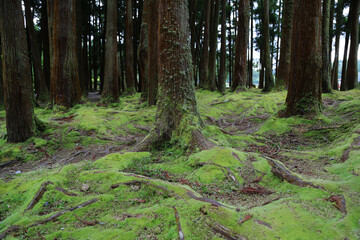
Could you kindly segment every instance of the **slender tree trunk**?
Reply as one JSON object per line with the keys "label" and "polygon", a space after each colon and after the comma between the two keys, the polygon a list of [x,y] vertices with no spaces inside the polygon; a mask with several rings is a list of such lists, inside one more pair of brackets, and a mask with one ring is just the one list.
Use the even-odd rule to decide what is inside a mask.
{"label": "slender tree trunk", "polygon": [[148,3],[149,4],[148,9],[148,19],[151,19],[148,24],[148,60],[149,64],[148,75],[148,90],[149,94],[148,105],[152,106],[156,104],[157,100],[158,93],[159,71],[159,61],[160,57],[159,52],[159,31],[158,33],[159,25],[159,0],[149,0]]}
{"label": "slender tree trunk", "polygon": [[226,7],[226,0],[221,0],[221,42],[220,65],[218,89],[219,92],[223,93],[225,92],[226,76],[226,12],[227,14]]}
{"label": "slender tree trunk", "polygon": [[[229,29],[229,37],[228,41],[229,47],[228,46],[229,55],[229,59],[228,63],[229,71],[228,70],[229,78],[228,76],[229,82],[229,86],[232,86],[232,68],[233,56],[232,51],[233,47],[232,40],[232,28],[230,24]],[[229,22],[231,22],[231,13],[230,11],[229,18]]]}
{"label": "slender tree trunk", "polygon": [[108,102],[118,102],[119,98],[118,70],[117,55],[117,0],[107,0],[107,10],[106,31],[105,54],[105,64],[104,81],[104,85],[102,93],[102,100]]}
{"label": "slender tree trunk", "polygon": [[[333,44],[334,30],[334,26],[333,21],[334,23],[335,4],[335,0],[331,0],[330,7],[330,13],[329,30],[329,42],[330,60],[330,69],[331,67],[331,57]],[[338,1],[339,3],[339,0]],[[331,69],[330,70],[331,72]]]}
{"label": "slender tree trunk", "polygon": [[277,79],[278,73],[278,69],[279,57],[280,39],[281,20],[282,10],[282,0],[280,0],[279,3],[279,12],[278,19],[277,30],[278,34],[276,44],[277,44],[276,49],[276,61],[275,68],[276,66],[275,77],[275,86],[277,86],[277,84],[276,82],[278,78]]}
{"label": "slender tree trunk", "polygon": [[[1,28],[0,30],[0,105],[4,104],[4,87],[3,78],[3,74],[2,67],[3,69],[2,61],[2,57],[1,48],[2,50],[1,41]],[[0,25],[1,27],[1,22]]]}
{"label": "slender tree trunk", "polygon": [[286,111],[288,115],[309,114],[318,113],[321,109],[322,102],[321,99],[321,43],[321,34],[320,29],[321,25],[321,0],[294,0],[294,20],[292,40],[292,50],[290,78],[288,89],[288,93],[286,101],[287,107]]}
{"label": "slender tree trunk", "polygon": [[347,70],[347,77],[346,75],[348,90],[350,90],[358,87],[359,84],[358,79],[358,60],[357,55],[358,57],[359,35],[359,19],[360,1],[358,0],[352,0],[351,3],[351,8],[353,8],[352,12],[351,10],[352,15],[350,16],[351,36],[351,42],[349,54],[349,58]]}
{"label": "slender tree trunk", "polygon": [[82,18],[83,13],[82,9],[84,6],[81,0],[76,0],[76,8],[75,6],[76,12],[76,36],[77,34],[76,43],[77,59],[78,65],[79,77],[80,87],[83,95],[86,96],[87,94],[87,90],[86,83],[85,85],[86,80],[83,63],[82,44],[82,35],[83,23]]}
{"label": "slender tree trunk", "polygon": [[93,90],[96,91],[98,90],[98,61],[97,54],[99,46],[98,43],[98,37],[99,39],[98,32],[98,22],[97,15],[95,11],[96,5],[97,5],[96,0],[93,0],[93,29],[92,36],[93,34],[93,39],[92,44],[93,42],[93,49],[92,47],[93,53],[92,65],[93,71]]}
{"label": "slender tree trunk", "polygon": [[190,12],[189,21],[191,36],[191,49],[193,64],[194,75],[195,85],[196,85],[197,78],[196,74],[197,64],[196,47],[195,49],[196,39],[196,24],[197,6],[197,0],[190,0],[189,2],[189,6]]}
{"label": "slender tree trunk", "polygon": [[145,0],[143,6],[142,22],[141,27],[139,43],[138,52],[139,69],[141,80],[140,78],[141,90],[141,99],[144,103],[148,101],[148,71],[149,67],[148,56],[148,23],[149,21],[148,16],[149,0]]}
{"label": "slender tree trunk", "polygon": [[323,4],[322,25],[322,75],[321,73],[322,79],[322,92],[325,93],[330,93],[331,91],[330,78],[331,80],[331,59],[329,45],[329,40],[330,36],[329,35],[330,13],[330,0],[323,0]]}
{"label": "slender tree trunk", "polygon": [[99,27],[101,34],[99,40],[100,52],[99,50],[100,64],[100,93],[102,93],[104,85],[105,65],[105,43],[106,27],[107,5],[107,0],[99,0],[99,6],[103,3],[102,10],[99,11],[99,20],[100,24]]}
{"label": "slender tree trunk", "polygon": [[37,43],[36,35],[34,27],[33,16],[31,10],[30,0],[24,0],[25,5],[25,9],[26,23],[29,36],[31,55],[33,65],[35,85],[37,86],[36,91],[37,89],[37,100],[41,102],[47,102],[49,99],[49,93],[47,87],[45,78],[44,73],[41,66],[41,62],[40,49]]}
{"label": "slender tree trunk", "polygon": [[291,57],[291,40],[293,23],[294,5],[294,0],[284,0],[283,17],[282,23],[281,40],[280,55],[276,85],[276,89],[282,89],[287,86],[288,86],[290,69]]}
{"label": "slender tree trunk", "polygon": [[265,86],[263,90],[264,92],[268,92],[272,90],[274,86],[274,81],[272,71],[272,66],[270,50],[270,39],[269,18],[269,0],[264,0],[264,52],[265,60],[264,58],[265,68]]}
{"label": "slender tree trunk", "polygon": [[22,17],[21,1],[7,0],[0,1],[0,24],[3,64],[3,70],[4,94],[6,117],[6,126],[8,138],[8,142],[24,142],[33,135],[36,127],[33,106],[33,93],[27,44],[23,16]]}
{"label": "slender tree trunk", "polygon": [[126,82],[127,94],[131,95],[135,93],[135,88],[134,67],[134,57],[133,42],[132,38],[133,38],[132,14],[132,0],[126,0],[126,9],[125,24],[126,28],[125,32],[126,60],[125,65],[126,63]]}
{"label": "slender tree trunk", "polygon": [[253,27],[254,18],[253,16],[254,12],[253,7],[254,9],[254,4],[253,0],[250,0],[251,18],[250,23],[250,34],[251,32],[250,43],[251,47],[250,48],[250,55],[249,72],[250,76],[249,77],[249,88],[255,87],[253,83],[253,64],[254,60],[253,56],[254,50],[254,40],[253,36],[254,32],[254,25]]}
{"label": "slender tree trunk", "polygon": [[53,51],[52,53],[51,80],[51,100],[53,104],[59,105],[70,108],[80,100],[81,96],[78,67],[76,45],[76,19],[75,0],[48,0],[48,7],[54,9],[53,15],[48,16],[54,20],[48,21],[53,23],[53,29],[50,30],[53,38],[51,42]]}
{"label": "slender tree trunk", "polygon": [[208,76],[209,68],[208,70],[209,62],[209,51],[210,29],[210,25],[211,17],[210,19],[211,13],[211,5],[213,0],[207,0],[205,4],[205,22],[204,31],[203,50],[202,54],[201,67],[202,71],[201,72],[199,84],[201,88],[205,88]]}
{"label": "slender tree trunk", "polygon": [[233,84],[231,88],[233,92],[238,89],[245,90],[247,82],[247,51],[249,35],[249,0],[239,0],[239,11],[238,28],[238,32],[236,40],[235,62],[234,69],[233,80]]}
{"label": "slender tree trunk", "polygon": [[346,32],[345,43],[345,45],[343,59],[342,69],[341,82],[340,90],[343,91],[347,91],[348,89],[347,78],[346,80],[347,73],[348,55],[348,51],[350,35],[349,32]]}
{"label": "slender tree trunk", "polygon": [[49,38],[48,26],[47,5],[47,0],[43,0],[42,2],[41,13],[40,23],[41,27],[41,32],[43,47],[42,45],[43,55],[43,70],[47,87],[48,90],[50,87],[50,59]]}
{"label": "slender tree trunk", "polygon": [[[160,0],[160,5],[159,9],[160,15],[160,33],[159,40],[160,60],[159,99],[155,123],[155,127],[145,140],[144,140],[136,150],[148,149],[154,143],[172,140],[174,142],[185,148],[190,147],[196,147],[203,148],[206,146],[203,140],[203,136],[198,129],[202,124],[197,108],[194,84],[192,77],[193,76],[190,43],[188,40],[188,9],[187,0]],[[185,138],[183,134],[189,134],[189,138]]]}
{"label": "slender tree trunk", "polygon": [[205,88],[210,89],[208,90],[214,91],[216,88],[216,69],[217,71],[216,64],[218,40],[218,32],[219,18],[220,4],[220,0],[214,0],[215,2],[212,8],[211,26],[210,37],[210,41],[209,46],[210,44],[209,58],[208,77],[207,79]]}

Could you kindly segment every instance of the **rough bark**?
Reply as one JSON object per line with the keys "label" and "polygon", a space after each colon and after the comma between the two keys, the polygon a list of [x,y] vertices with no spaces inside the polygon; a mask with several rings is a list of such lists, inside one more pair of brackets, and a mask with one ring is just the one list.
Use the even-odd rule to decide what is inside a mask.
{"label": "rough bark", "polygon": [[148,101],[148,71],[149,67],[148,56],[148,23],[149,21],[148,16],[149,0],[145,0],[143,6],[142,24],[141,25],[139,44],[138,51],[139,70],[141,79],[140,78],[141,90],[141,99],[144,103]]}
{"label": "rough bark", "polygon": [[139,146],[138,149],[142,149],[146,146],[159,142],[167,141],[171,140],[184,147],[196,146],[203,142],[202,135],[198,129],[202,124],[197,107],[193,77],[191,49],[190,48],[188,22],[188,9],[187,0],[160,0],[159,11],[160,20],[159,39],[160,60],[159,97],[158,106],[156,115],[155,126],[151,133],[147,136]]}
{"label": "rough bark", "polygon": [[36,35],[34,27],[33,16],[31,9],[30,0],[24,0],[25,8],[26,24],[29,37],[31,53],[31,55],[33,66],[35,86],[36,90],[36,95],[37,93],[36,99],[41,102],[47,102],[49,99],[49,94],[48,89],[46,83],[45,76],[43,70],[41,66],[41,62],[40,49],[37,42]]}
{"label": "rough bark", "polygon": [[281,89],[288,86],[290,69],[291,57],[291,40],[293,23],[294,5],[294,0],[284,0],[283,17],[282,23],[280,55],[277,78],[276,83],[276,88]]}
{"label": "rough bark", "polygon": [[2,61],[2,57],[1,48],[2,50],[1,43],[1,28],[0,30],[0,105],[4,104],[4,89],[3,78],[3,74],[2,67],[3,69]]}
{"label": "rough bark", "polygon": [[225,91],[226,77],[226,30],[226,0],[221,0],[221,10],[222,8],[221,17],[221,41],[220,60],[220,67],[218,85],[218,91],[222,93],[226,92]]}
{"label": "rough bark", "polygon": [[292,40],[292,48],[291,67],[288,90],[288,93],[286,101],[287,107],[286,111],[288,115],[297,115],[318,113],[321,109],[321,80],[320,76],[321,72],[321,45],[320,41],[321,35],[321,0],[294,0],[294,20]]}
{"label": "rough bark", "polygon": [[272,71],[272,66],[270,50],[270,39],[269,18],[269,0],[264,0],[264,53],[265,73],[265,86],[263,90],[265,92],[267,92],[271,91],[274,87],[274,81]]}
{"label": "rough bark", "polygon": [[35,118],[33,108],[33,93],[31,76],[24,22],[22,14],[21,2],[12,0],[2,0],[0,3],[0,25],[2,49],[3,67],[4,98],[5,102],[6,120],[6,126],[8,138],[8,142],[21,142],[25,141],[33,135],[35,130]]}
{"label": "rough bark", "polygon": [[205,88],[208,76],[209,68],[208,70],[209,60],[209,56],[210,28],[210,24],[211,18],[210,20],[211,12],[211,6],[212,0],[207,0],[205,4],[205,21],[204,32],[203,49],[201,63],[201,68],[199,84],[200,88]]}
{"label": "rough bark", "polygon": [[239,0],[239,9],[238,28],[238,32],[236,40],[235,60],[234,69],[233,79],[233,83],[231,88],[233,92],[239,88],[244,90],[246,88],[247,80],[247,50],[249,38],[249,0]]}
{"label": "rough bark", "polygon": [[117,102],[119,99],[119,88],[118,77],[117,48],[117,0],[107,0],[107,10],[106,31],[105,54],[106,54],[105,58],[105,62],[104,83],[102,94],[102,100],[108,102]]}
{"label": "rough bark", "polygon": [[134,52],[132,36],[133,37],[132,16],[132,0],[126,0],[126,5],[125,26],[125,32],[126,60],[126,88],[127,93],[131,95],[131,94],[135,93],[135,89],[134,68]]}
{"label": "rough bark", "polygon": [[148,18],[152,20],[148,24],[148,60],[149,64],[148,79],[148,86],[149,96],[148,103],[150,106],[156,104],[157,100],[158,93],[159,71],[159,31],[158,33],[159,25],[159,1],[155,0],[149,0],[148,3],[149,5]]}
{"label": "rough bark", "polygon": [[210,38],[209,47],[210,45],[209,58],[208,76],[205,88],[210,90],[213,91],[216,89],[216,75],[217,69],[216,65],[218,40],[218,32],[219,18],[220,4],[220,0],[215,0],[214,4],[212,6],[211,27]]}
{"label": "rough bark", "polygon": [[191,51],[192,55],[193,67],[194,76],[195,86],[197,83],[197,60],[196,62],[197,56],[197,49],[195,48],[196,38],[197,38],[196,34],[196,21],[197,9],[197,5],[198,1],[196,0],[189,0],[189,6],[190,12],[189,17],[189,21],[191,36]]}
{"label": "rough bark", "polygon": [[350,19],[351,33],[351,40],[347,70],[347,74],[346,78],[348,90],[350,90],[358,87],[359,83],[358,82],[358,60],[357,55],[358,57],[359,35],[359,19],[360,1],[358,0],[352,0],[351,3],[351,9],[352,7]]}
{"label": "rough bark", "polygon": [[329,37],[330,14],[330,10],[331,4],[330,0],[323,0],[323,4],[322,25],[322,72],[321,76],[322,82],[322,92],[325,93],[330,93],[331,91],[331,87],[330,83],[331,79],[331,60],[329,44],[330,35]]}
{"label": "rough bark", "polygon": [[76,46],[76,27],[75,0],[48,0],[48,7],[53,10],[52,14],[49,14],[49,22],[53,23],[52,27],[49,31],[52,38],[50,42],[52,45],[51,60],[52,58],[51,67],[51,85],[50,83],[51,99],[52,103],[58,105],[70,108],[79,101],[81,97]]}

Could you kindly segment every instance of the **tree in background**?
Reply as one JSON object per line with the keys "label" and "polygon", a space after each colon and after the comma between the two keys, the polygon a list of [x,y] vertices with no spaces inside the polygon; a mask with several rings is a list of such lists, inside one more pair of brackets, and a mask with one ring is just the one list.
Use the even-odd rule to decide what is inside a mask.
{"label": "tree in background", "polygon": [[264,92],[268,92],[272,90],[274,86],[274,81],[272,71],[272,64],[270,50],[270,39],[269,18],[269,0],[264,0],[264,30],[263,35],[264,41],[264,54],[265,60],[264,58],[265,72],[265,86],[263,90]]}
{"label": "tree in background", "polygon": [[199,86],[202,88],[206,88],[207,80],[208,80],[208,76],[209,68],[208,70],[209,64],[209,56],[210,36],[210,31],[211,23],[210,25],[211,17],[211,10],[212,0],[207,0],[205,3],[205,23],[204,30],[203,45],[201,62],[200,69],[200,73]]}
{"label": "tree in background", "polygon": [[351,35],[351,41],[347,71],[346,79],[347,85],[347,89],[350,90],[358,87],[359,83],[358,82],[358,58],[357,60],[359,41],[359,19],[360,1],[358,0],[352,0],[351,2],[350,9],[351,7],[350,13]]}
{"label": "tree in background", "polygon": [[211,17],[210,39],[209,46],[210,46],[209,55],[208,77],[206,81],[205,88],[210,90],[213,91],[216,89],[216,75],[217,71],[216,62],[217,57],[218,37],[219,14],[220,8],[220,0],[214,0],[214,3],[212,4]]}
{"label": "tree in background", "polygon": [[132,10],[132,0],[126,0],[126,10],[125,23],[126,27],[125,36],[126,55],[125,53],[126,59],[126,88],[127,93],[131,95],[131,94],[135,93],[134,62],[134,54],[133,39],[133,34],[132,17],[133,19]]}
{"label": "tree in background", "polygon": [[58,105],[70,108],[80,100],[81,96],[78,67],[76,45],[76,21],[75,0],[64,0],[60,1],[52,0],[48,0],[48,9],[51,9],[51,12],[48,12],[49,22],[49,33],[51,37],[50,43],[51,65],[51,85],[50,83],[51,99],[52,103]]}
{"label": "tree in background", "polygon": [[283,16],[282,23],[280,54],[277,79],[276,80],[276,89],[282,89],[288,85],[289,79],[290,68],[291,56],[291,38],[292,34],[294,7],[293,9],[294,0],[284,0]]}
{"label": "tree in background", "polygon": [[107,0],[107,11],[106,32],[105,55],[105,62],[104,81],[104,85],[102,94],[102,98],[104,101],[115,102],[119,101],[119,88],[118,77],[117,48],[117,0]]}
{"label": "tree in background", "polygon": [[322,92],[325,93],[330,93],[331,91],[331,87],[330,83],[331,79],[331,56],[329,43],[330,35],[329,37],[330,31],[329,33],[330,19],[330,9],[331,5],[330,0],[323,0],[322,27],[322,35],[321,40],[322,38],[322,72],[321,76],[322,82]]}
{"label": "tree in background", "polygon": [[205,148],[209,145],[198,128],[203,125],[197,108],[193,78],[192,61],[188,30],[188,9],[187,0],[160,0],[159,13],[160,18],[159,41],[160,60],[159,97],[154,130],[134,149],[139,151],[147,149],[158,142],[171,141],[176,142],[178,139],[178,144],[183,147],[195,147]]}
{"label": "tree in background", "polygon": [[6,125],[8,138],[8,142],[21,142],[25,141],[33,135],[36,127],[33,106],[33,93],[30,68],[25,30],[20,1],[8,0],[4,0],[0,2],[0,27],[2,48],[4,87],[6,119]]}
{"label": "tree in background", "polygon": [[317,113],[321,110],[322,101],[321,103],[321,45],[320,41],[321,35],[320,31],[321,17],[321,0],[294,0],[294,21],[292,39],[292,44],[291,67],[287,98],[286,101],[286,115],[308,114]]}
{"label": "tree in background", "polygon": [[3,69],[2,60],[1,48],[2,50],[1,43],[1,28],[0,30],[0,105],[4,103],[4,89],[3,78],[3,74],[2,67]]}
{"label": "tree in background", "polygon": [[226,39],[226,21],[227,11],[226,0],[221,0],[221,41],[220,60],[220,65],[218,85],[218,91],[222,93],[226,92],[225,91],[226,83],[226,54],[227,56],[226,47],[227,44]]}
{"label": "tree in background", "polygon": [[233,83],[231,87],[232,91],[234,91],[239,88],[244,90],[246,88],[248,72],[247,63],[247,53],[249,34],[249,0],[239,0],[239,10],[238,29],[239,29],[236,41],[235,60],[233,80]]}

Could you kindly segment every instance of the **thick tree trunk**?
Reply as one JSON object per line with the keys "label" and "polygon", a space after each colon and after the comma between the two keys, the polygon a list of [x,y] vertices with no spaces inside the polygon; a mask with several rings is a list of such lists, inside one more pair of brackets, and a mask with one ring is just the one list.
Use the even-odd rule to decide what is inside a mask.
{"label": "thick tree trunk", "polygon": [[45,76],[41,66],[41,62],[40,49],[37,43],[36,35],[34,27],[33,16],[31,10],[30,0],[24,0],[25,5],[25,9],[26,23],[29,36],[31,53],[32,63],[33,63],[34,77],[36,89],[36,93],[37,95],[36,99],[41,102],[47,102],[49,99],[49,94],[48,89],[46,83]]}
{"label": "thick tree trunk", "polygon": [[348,90],[350,90],[358,87],[359,83],[358,82],[358,60],[357,55],[358,57],[359,35],[359,19],[360,1],[358,0],[352,0],[351,2],[351,6],[352,10],[350,11],[352,15],[350,16],[351,36],[351,41],[347,71],[347,77],[346,75]]}
{"label": "thick tree trunk", "polygon": [[239,89],[245,90],[247,82],[247,51],[249,35],[249,0],[239,0],[239,9],[238,28],[238,32],[236,40],[235,61],[233,79],[233,83],[231,87],[232,91]]}
{"label": "thick tree trunk", "polygon": [[81,92],[80,88],[78,66],[76,46],[76,29],[75,0],[48,0],[48,7],[54,9],[53,14],[48,17],[54,19],[50,21],[54,24],[51,30],[52,39],[51,44],[53,44],[51,55],[52,60],[51,71],[51,100],[53,104],[60,105],[68,108],[71,107],[79,101],[81,97]]}
{"label": "thick tree trunk", "polygon": [[159,25],[159,0],[149,0],[148,3],[149,4],[148,19],[151,19],[148,24],[148,61],[149,65],[148,74],[148,90],[149,94],[148,105],[152,106],[156,104],[157,100],[158,93],[159,71],[159,57],[160,59],[159,50],[159,31],[158,33]]}
{"label": "thick tree trunk", "polygon": [[264,53],[265,73],[265,86],[263,90],[264,92],[268,92],[272,90],[274,86],[274,81],[272,71],[272,62],[270,51],[270,39],[269,18],[269,0],[264,0]]}
{"label": "thick tree trunk", "polygon": [[225,92],[226,76],[226,28],[226,0],[221,0],[221,46],[220,61],[220,65],[218,89],[219,92],[223,93]]}
{"label": "thick tree trunk", "polygon": [[210,44],[209,59],[208,76],[205,88],[210,90],[213,91],[216,89],[216,74],[217,70],[216,66],[218,39],[218,32],[219,18],[220,4],[220,0],[215,0],[215,2],[212,8],[211,27],[210,37],[210,41],[209,46]]}
{"label": "thick tree trunk", "polygon": [[321,76],[322,80],[322,92],[325,93],[330,93],[331,91],[331,87],[330,83],[331,79],[331,59],[329,46],[329,42],[330,36],[329,36],[330,14],[330,0],[323,0],[323,4],[322,25],[322,72]]}
{"label": "thick tree trunk", "polygon": [[159,38],[160,60],[159,97],[158,105],[155,123],[155,127],[149,135],[136,150],[142,149],[145,145],[148,149],[150,143],[162,142],[171,140],[176,143],[185,148],[190,147],[198,147],[202,148],[206,145],[203,140],[203,136],[198,129],[202,124],[197,107],[193,77],[191,52],[189,39],[188,18],[188,9],[187,0],[160,0],[160,5],[159,9],[160,15],[160,33]]}
{"label": "thick tree trunk", "polygon": [[286,101],[287,107],[286,111],[287,115],[308,114],[318,113],[321,109],[321,53],[321,45],[320,41],[321,35],[320,29],[321,25],[321,0],[294,0],[294,20],[292,40],[292,48],[291,67],[288,90],[288,93]]}
{"label": "thick tree trunk", "polygon": [[125,32],[126,60],[125,65],[126,63],[126,88],[127,94],[131,94],[130,95],[135,93],[134,62],[133,34],[132,15],[132,0],[126,0],[126,8],[125,25],[126,29]]}
{"label": "thick tree trunk", "polygon": [[346,79],[347,73],[348,55],[348,51],[350,35],[349,32],[346,32],[345,43],[345,45],[343,59],[342,69],[341,82],[340,90],[342,91],[346,91],[348,90],[347,77]]}
{"label": "thick tree trunk", "polygon": [[284,0],[283,16],[282,25],[281,38],[280,55],[276,85],[276,89],[282,89],[287,86],[288,86],[290,69],[291,57],[291,41],[293,22],[294,4],[294,0]]}
{"label": "thick tree trunk", "polygon": [[105,54],[105,61],[104,84],[102,94],[102,100],[108,102],[117,102],[119,99],[118,69],[117,56],[117,0],[107,0],[107,10],[106,31]]}
{"label": "thick tree trunk", "polygon": [[2,0],[0,3],[0,25],[3,63],[4,91],[6,118],[6,125],[8,138],[8,142],[21,142],[25,141],[33,135],[36,127],[33,106],[33,93],[28,52],[24,23],[20,1],[8,0]]}
{"label": "thick tree trunk", "polygon": [[213,0],[207,0],[205,4],[205,21],[204,32],[203,49],[201,63],[201,72],[199,83],[200,88],[205,88],[206,86],[206,81],[207,83],[209,68],[208,70],[209,62],[209,49],[210,31],[210,27],[211,17],[210,19],[211,13],[211,5]]}
{"label": "thick tree trunk", "polygon": [[148,23],[149,21],[148,16],[149,0],[145,0],[143,6],[142,22],[141,26],[139,43],[138,52],[139,70],[141,79],[140,78],[141,90],[141,99],[144,103],[148,101],[148,71],[149,67],[148,56]]}

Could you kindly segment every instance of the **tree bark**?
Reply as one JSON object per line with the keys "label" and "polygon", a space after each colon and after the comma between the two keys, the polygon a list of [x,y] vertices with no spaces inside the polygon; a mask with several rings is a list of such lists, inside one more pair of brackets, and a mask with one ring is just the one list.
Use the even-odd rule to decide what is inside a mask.
{"label": "tree bark", "polygon": [[210,90],[213,91],[216,89],[216,74],[217,70],[216,65],[217,54],[218,36],[219,14],[220,8],[220,0],[215,0],[215,2],[212,7],[211,27],[210,36],[210,41],[209,46],[210,44],[209,59],[208,76],[205,88]]}
{"label": "tree bark", "polygon": [[43,70],[47,87],[48,91],[50,88],[50,56],[49,37],[48,26],[47,5],[47,0],[43,0],[42,2],[41,13],[41,17],[40,21],[42,36],[42,41],[43,47],[42,45],[43,57]]}
{"label": "tree bark", "polygon": [[77,0],[75,10],[76,8],[76,36],[77,34],[76,42],[77,60],[78,64],[79,78],[80,87],[83,95],[86,96],[87,94],[86,79],[84,69],[82,49],[82,33],[83,25],[84,25],[82,20],[83,18],[83,13],[82,9],[84,5],[81,0]]}
{"label": "tree bark", "polygon": [[139,44],[138,51],[139,69],[141,80],[140,78],[141,90],[141,99],[144,103],[148,101],[148,72],[149,66],[148,57],[148,23],[149,21],[148,16],[149,0],[145,0],[143,6],[142,22],[141,26]]}
{"label": "tree bark", "polygon": [[148,24],[148,60],[149,64],[148,75],[148,90],[149,94],[148,105],[151,106],[157,103],[158,90],[159,74],[159,57],[160,59],[159,50],[159,31],[158,33],[159,25],[159,0],[149,0],[148,3],[149,4],[148,19],[151,19]]}
{"label": "tree bark", "polygon": [[358,57],[359,35],[359,19],[360,1],[358,0],[352,0],[351,2],[351,6],[352,10],[350,11],[352,15],[350,16],[351,36],[351,40],[347,70],[347,77],[346,75],[348,91],[349,90],[350,90],[358,87],[359,83],[358,82],[358,60],[357,55]]}
{"label": "tree bark", "polygon": [[347,78],[346,80],[347,73],[348,55],[348,51],[350,35],[349,32],[346,32],[345,43],[345,45],[343,59],[342,69],[341,82],[340,90],[343,91],[347,91],[348,89]]}
{"label": "tree bark", "polygon": [[4,94],[6,117],[6,126],[8,138],[7,142],[24,142],[33,135],[36,127],[33,106],[33,93],[31,76],[24,22],[22,14],[21,2],[12,0],[2,0],[0,3],[0,24],[3,64],[3,71]]}
{"label": "tree bark", "polygon": [[204,33],[203,48],[201,64],[201,72],[199,83],[200,88],[205,88],[206,86],[206,81],[207,83],[209,68],[208,70],[209,64],[209,54],[210,28],[210,24],[211,18],[210,20],[211,12],[211,5],[213,0],[207,0],[205,4],[205,20]]}
{"label": "tree bark", "polygon": [[323,4],[322,25],[322,72],[321,76],[322,80],[322,92],[325,93],[330,93],[331,91],[331,87],[330,83],[331,79],[331,59],[329,46],[329,42],[330,36],[329,36],[330,14],[330,0],[323,0]]}
{"label": "tree bark", "polygon": [[127,94],[131,95],[135,93],[135,88],[134,67],[134,56],[133,39],[132,41],[133,36],[132,15],[132,0],[126,0],[126,7],[125,26],[126,30],[125,31],[126,61],[126,88]]}
{"label": "tree bark", "polygon": [[[2,67],[3,69],[2,61],[2,57],[1,48],[2,50],[1,41],[1,28],[0,30],[0,105],[4,104],[4,87],[3,78],[3,74]],[[0,24],[1,26],[1,22]]]}
{"label": "tree bark", "polygon": [[276,89],[282,89],[288,86],[290,69],[291,57],[291,40],[293,23],[294,5],[294,0],[284,0],[283,16],[282,25],[281,38],[280,55],[276,85]]}
{"label": "tree bark", "polygon": [[234,66],[233,83],[231,87],[232,91],[239,89],[245,90],[247,82],[247,51],[249,35],[249,0],[239,0],[239,8],[238,29],[238,33],[236,39],[235,62]]}
{"label": "tree bark", "polygon": [[107,0],[107,10],[106,31],[105,54],[105,63],[104,80],[104,84],[102,94],[102,100],[106,102],[118,102],[119,98],[118,68],[117,57],[117,0]]}
{"label": "tree bark", "polygon": [[223,93],[225,92],[226,76],[226,28],[226,0],[221,0],[221,46],[220,61],[220,65],[218,89],[219,92]]}
{"label": "tree bark", "polygon": [[287,97],[286,102],[287,107],[286,112],[289,115],[315,114],[319,112],[322,104],[321,99],[321,45],[320,41],[321,35],[321,0],[294,0],[294,20],[292,40],[292,46],[291,67]]}
{"label": "tree bark", "polygon": [[264,0],[264,54],[265,60],[264,58],[265,68],[265,86],[263,90],[264,92],[268,92],[272,90],[274,86],[274,81],[272,71],[272,66],[270,50],[270,39],[269,18],[269,0]]}
{"label": "tree bark", "polygon": [[49,99],[49,94],[48,89],[46,83],[45,76],[41,66],[41,62],[40,49],[37,43],[36,35],[34,27],[33,16],[31,10],[30,0],[24,0],[25,8],[26,23],[29,36],[30,43],[31,55],[33,65],[35,85],[36,87],[36,92],[37,96],[36,99],[41,102],[45,102],[46,103]]}
{"label": "tree bark", "polygon": [[52,36],[52,40],[51,42],[53,51],[51,53],[52,64],[51,67],[51,85],[50,89],[51,93],[51,99],[52,103],[58,105],[70,108],[80,100],[81,96],[76,46],[76,19],[75,0],[48,0],[48,8],[53,9],[53,13],[49,15],[49,18],[54,18],[49,21],[49,23],[54,23],[49,31]]}

